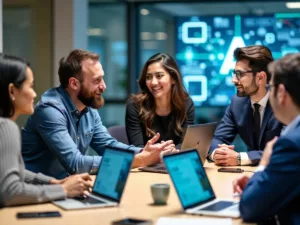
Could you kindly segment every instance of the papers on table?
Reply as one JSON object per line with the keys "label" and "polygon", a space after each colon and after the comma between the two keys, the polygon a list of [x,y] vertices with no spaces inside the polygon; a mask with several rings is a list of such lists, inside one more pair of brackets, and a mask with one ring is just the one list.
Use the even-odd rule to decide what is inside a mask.
{"label": "papers on table", "polygon": [[211,218],[213,219],[207,218],[180,218],[166,217],[162,217],[157,221],[156,225],[197,225],[201,224],[210,225],[232,225],[232,219],[224,218],[226,219],[220,218],[222,219],[217,219]]}

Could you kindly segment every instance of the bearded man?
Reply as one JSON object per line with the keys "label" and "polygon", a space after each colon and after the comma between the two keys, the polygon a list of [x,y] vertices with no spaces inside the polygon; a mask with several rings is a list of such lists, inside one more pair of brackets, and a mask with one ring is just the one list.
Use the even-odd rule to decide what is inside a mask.
{"label": "bearded man", "polygon": [[[89,172],[93,171],[98,168],[104,151],[107,146],[130,150],[136,152],[135,158],[133,162],[133,167],[139,167],[154,164],[160,162],[160,154],[167,152],[174,148],[172,140],[161,143],[155,143],[159,138],[159,134],[156,134],[146,145],[143,149],[121,143],[112,137],[102,123],[98,111],[104,104],[104,100],[102,95],[106,88],[104,80],[104,72],[100,63],[98,54],[79,49],[75,49],[69,53],[68,57],[60,59],[58,72],[60,81],[60,86],[47,91],[41,96],[41,100],[35,107],[35,112],[27,121],[25,126],[22,130],[22,155],[24,159],[26,168],[34,172],[39,172],[60,179],[64,178],[70,174]],[[89,156],[85,154],[89,146],[97,152],[99,156]]]}

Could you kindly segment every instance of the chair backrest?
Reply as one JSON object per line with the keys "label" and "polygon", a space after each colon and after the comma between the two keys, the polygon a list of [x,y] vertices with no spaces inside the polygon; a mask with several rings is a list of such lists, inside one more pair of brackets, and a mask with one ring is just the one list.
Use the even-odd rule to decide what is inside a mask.
{"label": "chair backrest", "polygon": [[126,127],[124,126],[119,125],[117,126],[112,126],[108,128],[108,131],[112,137],[114,137],[116,140],[125,144],[129,144],[126,131]]}

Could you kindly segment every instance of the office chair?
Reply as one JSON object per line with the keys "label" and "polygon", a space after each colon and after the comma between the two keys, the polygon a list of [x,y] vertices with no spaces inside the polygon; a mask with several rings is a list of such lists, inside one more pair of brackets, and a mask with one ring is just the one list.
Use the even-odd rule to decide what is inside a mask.
{"label": "office chair", "polygon": [[111,136],[115,138],[116,140],[125,144],[129,144],[128,140],[125,126],[119,125],[117,126],[112,126],[107,129]]}

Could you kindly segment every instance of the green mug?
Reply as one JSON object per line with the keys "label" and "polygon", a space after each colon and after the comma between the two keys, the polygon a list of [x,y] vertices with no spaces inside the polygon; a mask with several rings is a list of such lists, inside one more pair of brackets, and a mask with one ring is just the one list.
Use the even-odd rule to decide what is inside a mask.
{"label": "green mug", "polygon": [[170,190],[170,186],[169,184],[161,183],[151,184],[151,192],[154,202],[155,205],[165,205],[167,202]]}

